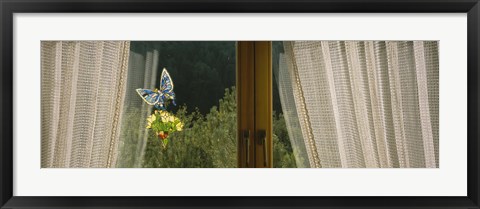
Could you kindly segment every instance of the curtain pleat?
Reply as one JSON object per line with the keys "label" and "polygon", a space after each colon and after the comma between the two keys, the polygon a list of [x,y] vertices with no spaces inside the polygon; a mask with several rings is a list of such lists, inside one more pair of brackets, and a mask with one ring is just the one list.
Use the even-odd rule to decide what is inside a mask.
{"label": "curtain pleat", "polygon": [[42,152],[41,167],[111,167],[116,157],[117,144],[119,135],[119,124],[125,96],[125,89],[129,48],[129,42],[119,41],[43,41],[41,45],[42,55],[42,84],[41,88],[42,100],[41,114],[42,126]]}
{"label": "curtain pleat", "polygon": [[293,137],[292,144],[303,141],[306,151],[293,146],[297,156],[307,158],[311,167],[342,167],[346,168],[365,167],[379,167],[383,168],[400,167],[438,167],[438,101],[438,42],[428,41],[296,41],[292,42],[284,42],[285,54],[279,72],[279,84],[282,107],[285,114],[288,131],[301,130],[301,135]]}

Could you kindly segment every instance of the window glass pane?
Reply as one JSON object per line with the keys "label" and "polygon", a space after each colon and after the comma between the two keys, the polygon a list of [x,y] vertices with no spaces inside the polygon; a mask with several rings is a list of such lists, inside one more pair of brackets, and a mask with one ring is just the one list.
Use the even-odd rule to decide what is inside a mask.
{"label": "window glass pane", "polygon": [[[236,137],[237,129],[235,82],[235,42],[170,41],[156,42],[140,42],[132,41],[131,45],[128,78],[118,157],[117,167],[146,167],[159,168],[163,167],[180,168],[225,168],[237,166],[237,142]],[[176,106],[168,98],[164,112],[157,112],[155,119],[151,116],[158,109],[144,101],[137,92],[136,88],[155,89],[161,89],[161,77],[163,69],[167,70],[172,80]],[[157,117],[165,113],[174,117],[166,117],[164,121]],[[150,127],[146,128],[149,119],[154,121]],[[162,126],[173,126],[168,129]]]}

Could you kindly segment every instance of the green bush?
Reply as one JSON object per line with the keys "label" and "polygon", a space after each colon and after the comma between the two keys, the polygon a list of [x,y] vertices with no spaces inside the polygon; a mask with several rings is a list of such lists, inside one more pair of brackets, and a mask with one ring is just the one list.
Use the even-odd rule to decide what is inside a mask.
{"label": "green bush", "polygon": [[[167,147],[163,148],[161,140],[150,130],[143,160],[142,167],[151,168],[232,168],[237,167],[237,122],[236,99],[235,87],[230,89],[226,89],[224,96],[219,102],[219,107],[213,106],[205,116],[201,114],[198,110],[188,112],[186,106],[181,106],[175,114],[185,124],[183,131],[172,133],[169,137],[169,142]],[[282,115],[278,115],[273,118],[274,122],[274,136],[273,134],[274,148],[273,155],[274,167],[281,168],[296,167],[294,158],[286,130],[285,122]],[[130,151],[123,152],[119,157],[126,160],[122,165],[134,165],[132,161],[135,157],[130,155],[138,154],[137,149],[132,148]],[[138,130],[126,130],[121,132],[130,138],[134,138]],[[138,126],[130,125],[123,128],[131,129]],[[127,143],[136,144],[127,139]],[[145,127],[146,122],[141,127]]]}

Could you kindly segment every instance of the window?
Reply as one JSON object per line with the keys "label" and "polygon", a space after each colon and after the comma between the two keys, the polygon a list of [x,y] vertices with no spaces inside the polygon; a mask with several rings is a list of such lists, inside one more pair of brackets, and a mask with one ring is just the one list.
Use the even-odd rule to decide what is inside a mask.
{"label": "window", "polygon": [[[123,125],[120,140],[117,167],[180,168],[228,168],[237,166],[237,150],[236,127],[237,127],[235,82],[235,42],[217,42],[166,41],[162,42],[131,42],[127,95],[125,99]],[[164,68],[168,71],[173,80],[176,106],[169,104],[165,109],[179,119],[184,126],[181,131],[170,133],[163,140],[153,129],[145,129],[147,118],[155,111],[155,107],[147,104],[141,99],[135,90],[139,88],[155,89],[160,87],[160,76]]]}
{"label": "window", "polygon": [[42,41],[42,167],[193,168],[326,168],[363,168],[367,167],[390,168],[439,168],[439,72],[438,41],[228,41]]}

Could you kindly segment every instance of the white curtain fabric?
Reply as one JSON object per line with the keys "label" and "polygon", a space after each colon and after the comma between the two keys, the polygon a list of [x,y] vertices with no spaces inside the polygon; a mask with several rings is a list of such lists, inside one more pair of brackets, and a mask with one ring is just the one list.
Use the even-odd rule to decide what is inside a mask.
{"label": "white curtain fabric", "polygon": [[143,162],[143,158],[145,151],[149,132],[146,128],[146,119],[153,109],[153,106],[146,104],[139,96],[136,91],[137,88],[143,88],[152,89],[159,88],[158,62],[159,62],[159,47],[156,43],[142,42],[132,42],[129,60],[128,80],[127,84],[125,105],[122,112],[124,116],[121,125],[122,126],[119,144],[119,156],[116,163],[116,167],[123,168],[137,168],[142,167]]}
{"label": "white curtain fabric", "polygon": [[123,41],[42,41],[41,46],[41,142],[41,167],[45,168],[60,167],[64,168],[73,167],[114,167],[116,161],[118,140],[120,132],[120,124],[125,96],[129,50],[129,42]]}
{"label": "white curtain fabric", "polygon": [[284,117],[289,137],[293,151],[296,163],[296,168],[303,168],[310,167],[308,158],[307,153],[306,144],[304,140],[303,133],[304,133],[298,117],[297,105],[295,99],[293,95],[297,95],[299,89],[293,86],[294,82],[292,73],[288,68],[286,55],[282,53],[279,55],[279,59],[278,72],[276,76],[282,110]]}
{"label": "white curtain fabric", "polygon": [[434,41],[294,41],[284,42],[285,54],[280,58],[279,87],[282,106],[297,162],[307,161],[309,167],[358,168],[356,167],[383,168],[399,167],[404,168],[437,168],[439,164],[439,77],[438,42]]}

